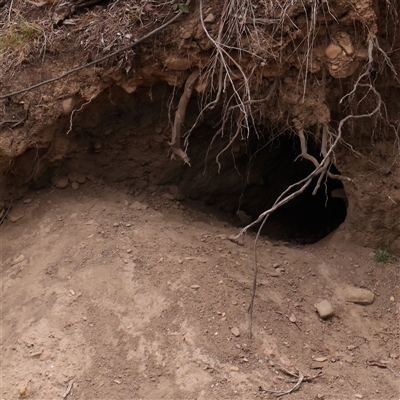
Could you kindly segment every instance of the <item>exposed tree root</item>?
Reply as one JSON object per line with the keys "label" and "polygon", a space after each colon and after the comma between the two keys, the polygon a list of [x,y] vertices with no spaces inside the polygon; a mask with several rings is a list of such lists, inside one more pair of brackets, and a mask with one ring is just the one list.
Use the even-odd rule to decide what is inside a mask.
{"label": "exposed tree root", "polygon": [[191,96],[193,89],[194,85],[197,81],[200,74],[200,70],[196,67],[188,78],[185,84],[184,90],[178,104],[177,110],[176,110],[174,122],[172,130],[172,135],[170,144],[172,153],[171,158],[175,158],[176,155],[183,160],[186,164],[190,165],[190,159],[187,155],[185,151],[182,150],[181,145],[181,127],[184,121],[186,112],[187,105]]}
{"label": "exposed tree root", "polygon": [[[257,254],[256,249],[259,237],[264,225],[270,214],[299,195],[303,193],[315,177],[319,176],[318,181],[312,194],[316,193],[324,176],[329,176],[338,179],[339,175],[329,174],[329,170],[330,160],[333,155],[336,148],[342,137],[342,128],[346,121],[353,119],[369,118],[378,113],[382,107],[382,103],[380,95],[372,85],[359,84],[358,87],[367,87],[375,94],[377,101],[377,106],[372,112],[359,115],[348,115],[339,122],[336,138],[330,146],[328,151],[326,150],[327,142],[327,136],[330,131],[328,127],[325,127],[321,146],[321,152],[324,156],[323,160],[319,162],[312,156],[308,154],[304,134],[303,129],[300,123],[297,119],[292,120],[301,141],[301,156],[310,161],[315,165],[315,169],[305,178],[289,186],[277,199],[271,208],[260,214],[256,221],[249,224],[240,231],[236,238],[237,239],[249,229],[257,224],[261,223],[254,242],[254,258],[253,281],[251,298],[248,310],[249,316],[249,337],[252,338],[252,322],[254,301],[256,292],[258,267],[257,260]],[[340,177],[350,182],[350,178]],[[294,191],[293,190],[300,186],[300,188]]]}

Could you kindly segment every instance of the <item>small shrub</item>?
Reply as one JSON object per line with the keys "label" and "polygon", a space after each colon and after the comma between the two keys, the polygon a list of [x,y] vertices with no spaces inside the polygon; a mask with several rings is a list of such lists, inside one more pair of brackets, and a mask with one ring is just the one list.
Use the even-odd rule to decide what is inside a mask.
{"label": "small shrub", "polygon": [[378,263],[385,263],[389,261],[392,257],[392,256],[389,250],[389,247],[384,247],[375,252],[374,260]]}

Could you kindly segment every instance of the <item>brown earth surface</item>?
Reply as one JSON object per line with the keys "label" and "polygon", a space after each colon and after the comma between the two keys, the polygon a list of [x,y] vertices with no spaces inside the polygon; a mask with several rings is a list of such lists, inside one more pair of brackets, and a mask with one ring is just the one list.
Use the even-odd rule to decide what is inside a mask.
{"label": "brown earth surface", "polygon": [[[158,399],[275,398],[261,390],[288,390],[296,383],[282,371],[300,372],[306,376],[319,376],[303,384],[289,397],[296,399],[399,399],[400,382],[399,337],[399,281],[397,263],[376,264],[371,249],[340,243],[333,236],[306,247],[262,239],[258,247],[259,272],[252,340],[248,338],[247,308],[251,289],[254,234],[246,235],[243,247],[227,239],[238,230],[213,210],[187,200],[174,200],[174,188],[154,186],[133,197],[116,185],[111,186],[93,178],[76,189],[45,189],[29,193],[13,207],[12,216],[22,218],[15,222],[6,221],[2,227],[2,344],[2,399],[17,399],[20,388],[26,387],[27,399],[62,399],[72,381],[70,399]],[[339,291],[347,286],[365,287],[376,295],[372,305],[359,305],[344,301]],[[314,305],[324,299],[331,301],[335,315],[324,322],[318,316]],[[232,335],[231,329],[237,327],[241,336]]]}
{"label": "brown earth surface", "polygon": [[[400,319],[399,260],[392,256],[386,264],[374,261],[378,250],[388,247],[391,253],[400,254],[399,96],[400,54],[399,7],[395,1],[250,1],[248,10],[231,1],[193,1],[187,14],[139,46],[48,85],[16,95],[2,96],[61,74],[128,45],[176,15],[172,1],[43,2],[0,0],[0,131],[1,399],[220,399],[275,398],[273,391],[291,390],[302,377],[299,388],[282,398],[304,399],[400,399]],[[248,307],[251,293],[255,232],[249,231],[242,246],[228,239],[243,227],[236,214],[240,210],[251,221],[271,206],[284,189],[313,171],[313,163],[301,156],[297,123],[304,128],[309,154],[320,162],[323,151],[321,126],[329,127],[329,147],[337,136],[340,122],[350,115],[358,116],[343,125],[343,135],[330,160],[331,173],[342,174],[343,182],[325,178],[316,196],[309,190],[270,216],[257,247],[259,270],[252,339],[248,339]],[[170,159],[173,125],[186,82],[198,68],[201,76],[188,100],[180,145],[190,159],[191,166]],[[248,77],[251,126],[244,131],[234,94]],[[346,301],[347,288],[363,288],[374,294],[374,303],[365,306]],[[214,40],[221,31],[231,57],[221,70]],[[218,104],[197,121],[206,103],[217,97],[219,70],[227,83]],[[326,299],[334,308],[334,316],[322,321],[314,307]],[[250,24],[236,9],[252,11]],[[334,200],[332,192],[341,189],[347,196]],[[378,106],[380,112],[358,119]],[[198,121],[189,137],[184,135]]]}

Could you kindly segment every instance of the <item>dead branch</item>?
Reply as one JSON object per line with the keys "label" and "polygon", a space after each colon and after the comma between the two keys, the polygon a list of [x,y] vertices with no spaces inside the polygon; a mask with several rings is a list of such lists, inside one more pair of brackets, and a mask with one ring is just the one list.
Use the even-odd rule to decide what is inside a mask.
{"label": "dead branch", "polygon": [[387,369],[393,373],[397,376],[400,377],[400,374],[398,373],[389,366],[386,364],[388,363],[382,360],[367,360],[367,366],[376,366],[380,368]]}
{"label": "dead branch", "polygon": [[320,376],[321,376],[322,372],[320,372],[314,376],[310,376],[302,374],[296,367],[297,373],[294,373],[290,371],[283,366],[279,364],[278,365],[280,370],[288,376],[296,378],[297,380],[296,384],[290,389],[285,391],[275,391],[264,389],[260,386],[259,391],[275,394],[276,397],[281,397],[285,395],[290,394],[299,389],[301,385],[302,382],[308,382]]}
{"label": "dead branch", "polygon": [[174,124],[172,130],[172,135],[170,144],[172,153],[171,157],[173,158],[176,156],[180,157],[185,163],[190,165],[190,160],[186,153],[182,150],[181,145],[181,127],[184,121],[186,112],[187,105],[192,94],[194,85],[198,79],[200,72],[199,68],[195,68],[192,73],[188,78],[185,84],[184,90],[180,99],[178,105],[175,115]]}
{"label": "dead branch", "polygon": [[72,379],[69,383],[67,388],[64,394],[63,395],[63,399],[64,399],[68,396],[71,391],[72,387],[73,387],[74,379]]}
{"label": "dead branch", "polygon": [[[339,122],[337,135],[334,141],[320,163],[313,157],[308,154],[306,150],[304,135],[301,124],[299,125],[298,120],[294,119],[295,126],[299,135],[301,142],[304,141],[301,145],[302,156],[310,161],[315,165],[315,169],[308,176],[297,182],[289,186],[277,199],[271,208],[260,214],[256,221],[254,221],[242,229],[236,237],[237,241],[249,228],[261,223],[254,242],[254,260],[252,293],[248,310],[249,316],[249,337],[252,338],[252,321],[254,301],[256,292],[257,274],[258,268],[256,248],[261,231],[270,214],[302,193],[311,183],[314,177],[327,174],[327,163],[333,155],[334,151],[341,139],[343,126],[348,120],[353,119],[369,118],[378,113],[382,105],[381,96],[372,85],[366,84],[359,84],[358,87],[368,87],[375,95],[377,99],[377,106],[372,112],[359,115],[349,114]],[[294,192],[291,191],[299,186],[302,186]],[[322,145],[325,146],[324,142]]]}
{"label": "dead branch", "polygon": [[[134,42],[110,54],[105,56],[86,64],[70,70],[63,74],[57,77],[50,79],[20,90],[4,95],[0,95],[0,99],[11,97],[19,94],[33,90],[37,88],[45,85],[62,79],[69,75],[97,64],[108,59],[128,50],[134,47],[151,37],[171,24],[184,14],[184,13],[181,9],[175,16],[165,23],[142,37]],[[187,0],[185,4],[188,8],[192,0]]]}
{"label": "dead branch", "polygon": [[302,382],[303,382],[304,376],[300,371],[298,375],[298,380],[294,386],[290,389],[286,391],[275,391],[263,389],[260,386],[260,390],[270,393],[275,394],[276,397],[281,397],[285,395],[290,394],[295,391],[298,390]]}

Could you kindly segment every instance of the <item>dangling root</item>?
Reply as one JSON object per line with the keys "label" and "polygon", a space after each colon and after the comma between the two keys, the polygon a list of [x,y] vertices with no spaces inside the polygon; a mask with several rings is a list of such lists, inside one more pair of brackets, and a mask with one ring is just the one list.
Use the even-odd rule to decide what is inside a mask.
{"label": "dangling root", "polygon": [[[249,338],[252,339],[252,325],[254,301],[256,292],[258,267],[256,247],[262,229],[270,214],[299,195],[303,193],[307,187],[311,184],[313,179],[318,176],[318,180],[313,193],[316,193],[324,177],[329,177],[335,179],[339,179],[351,182],[350,178],[333,174],[328,170],[336,148],[342,137],[342,128],[346,121],[353,119],[370,118],[379,112],[382,106],[381,96],[372,85],[364,84],[357,84],[361,87],[366,87],[376,95],[377,107],[369,113],[358,115],[351,114],[342,119],[339,123],[336,134],[330,130],[328,125],[323,126],[323,131],[321,147],[321,152],[323,159],[320,163],[311,155],[307,151],[307,147],[302,124],[298,119],[294,118],[292,122],[300,140],[301,146],[301,156],[314,164],[315,168],[308,176],[297,182],[289,186],[276,200],[272,207],[259,215],[256,221],[252,222],[242,229],[236,237],[236,240],[252,227],[260,223],[254,243],[254,257],[253,280],[252,290],[250,302],[248,310],[249,316]],[[328,136],[331,136],[332,143],[328,145]]]}
{"label": "dangling root", "polygon": [[175,156],[177,156],[190,166],[190,159],[187,155],[185,151],[182,150],[181,145],[181,127],[184,121],[186,112],[187,105],[191,96],[193,89],[194,85],[198,79],[200,71],[197,67],[188,78],[185,84],[184,91],[179,101],[172,130],[172,135],[170,144],[172,153],[171,159],[175,159]]}

